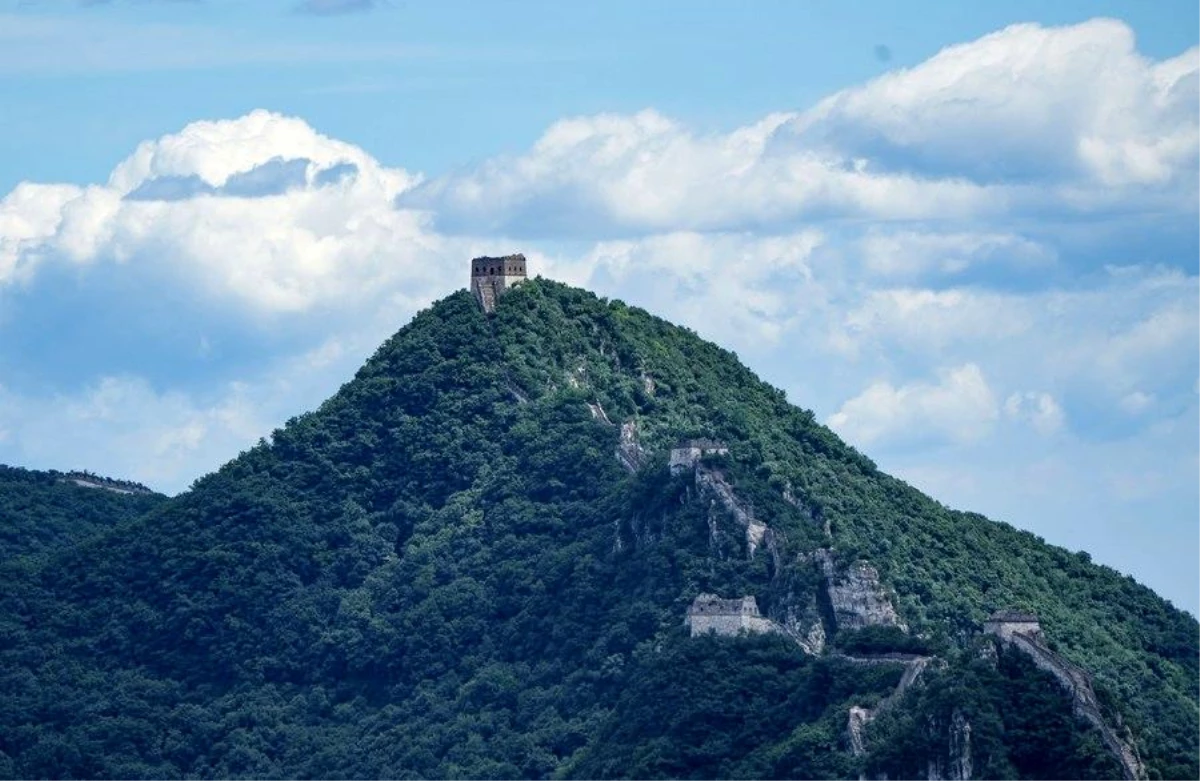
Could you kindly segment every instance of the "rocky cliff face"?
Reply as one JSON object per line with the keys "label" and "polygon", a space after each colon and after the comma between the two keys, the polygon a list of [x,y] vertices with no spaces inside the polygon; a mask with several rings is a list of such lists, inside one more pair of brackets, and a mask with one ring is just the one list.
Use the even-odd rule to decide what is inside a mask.
{"label": "rocky cliff face", "polygon": [[634,473],[642,467],[645,459],[645,452],[640,443],[637,419],[630,419],[621,424],[619,441],[616,451],[616,457],[627,472]]}
{"label": "rocky cliff face", "polygon": [[737,524],[745,530],[745,542],[749,557],[753,558],[757,550],[763,543],[769,531],[767,524],[755,518],[752,510],[747,504],[737,497],[732,488],[720,472],[697,465],[695,472],[695,485],[700,493],[709,497],[731,515]]}
{"label": "rocky cliff face", "polygon": [[814,557],[824,576],[826,589],[837,629],[859,629],[870,626],[895,626],[907,631],[907,626],[900,619],[892,603],[890,596],[884,589],[880,581],[878,571],[867,561],[856,561],[841,571],[837,568],[833,551],[824,548],[816,551]]}
{"label": "rocky cliff face", "polygon": [[[950,723],[946,731],[946,754],[929,757],[926,776],[929,781],[967,781],[972,778],[971,735],[971,723],[961,711],[955,710],[951,717]],[[934,735],[931,742],[936,745],[939,740],[939,736]]]}

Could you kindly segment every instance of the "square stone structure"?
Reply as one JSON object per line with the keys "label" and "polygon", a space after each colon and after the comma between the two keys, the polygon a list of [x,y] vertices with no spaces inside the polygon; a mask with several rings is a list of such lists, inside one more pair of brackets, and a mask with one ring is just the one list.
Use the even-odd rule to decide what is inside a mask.
{"label": "square stone structure", "polygon": [[515,285],[527,280],[526,259],[522,253],[499,257],[482,256],[471,260],[471,291],[485,314],[494,312],[496,302],[502,294]]}
{"label": "square stone structure", "polygon": [[1034,614],[1012,609],[996,610],[984,623],[984,632],[998,637],[1007,642],[1015,634],[1020,634],[1035,640],[1040,640],[1042,633],[1038,617]]}
{"label": "square stone structure", "polygon": [[728,448],[724,443],[707,439],[691,439],[680,441],[672,448],[668,466],[671,474],[676,475],[684,472],[694,467],[703,456],[728,454]]}
{"label": "square stone structure", "polygon": [[748,633],[765,633],[775,631],[774,624],[760,614],[755,597],[749,596],[731,599],[724,599],[712,594],[700,594],[694,600],[688,611],[686,620],[691,636],[713,633],[724,636],[735,636],[744,631]]}

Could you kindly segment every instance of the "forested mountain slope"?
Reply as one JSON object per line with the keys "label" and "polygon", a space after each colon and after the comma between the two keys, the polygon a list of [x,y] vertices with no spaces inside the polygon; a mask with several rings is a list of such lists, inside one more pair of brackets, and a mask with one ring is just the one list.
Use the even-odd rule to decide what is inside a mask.
{"label": "forested mountain slope", "polygon": [[[141,515],[166,499],[163,495],[146,492],[122,492],[78,485],[65,473],[36,471],[0,465],[0,563],[16,556],[43,553],[48,549],[78,541],[118,523]],[[96,483],[117,483],[103,478],[95,478]]]}
{"label": "forested mountain slope", "polygon": [[[55,552],[42,567],[0,569],[0,776],[236,777],[846,777],[957,772],[963,768],[962,723],[970,724],[969,771],[973,777],[1098,777],[1121,771],[1053,677],[1014,649],[978,635],[991,611],[1010,606],[1037,612],[1049,647],[1091,674],[1104,716],[1133,744],[1153,778],[1197,775],[1197,623],[1133,580],[1011,527],[944,507],[887,475],[738,363],[734,355],[642,311],[555,283],[535,279],[506,294],[487,318],[465,291],[443,299],[399,332],[335,396],[174,499],[106,533]],[[683,619],[700,594],[754,598],[772,634],[690,638]],[[666,464],[673,443],[688,436],[720,440],[729,450],[671,475]],[[917,666],[923,672],[900,697],[896,685]],[[878,715],[853,731],[854,709]]]}

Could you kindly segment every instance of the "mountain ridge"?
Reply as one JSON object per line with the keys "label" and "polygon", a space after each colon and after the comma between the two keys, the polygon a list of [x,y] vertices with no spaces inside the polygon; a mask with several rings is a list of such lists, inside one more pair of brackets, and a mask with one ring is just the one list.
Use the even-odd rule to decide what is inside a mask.
{"label": "mountain ridge", "polygon": [[[1113,772],[1065,698],[1036,690],[1037,670],[1000,648],[994,664],[980,656],[979,626],[993,610],[1014,605],[1038,611],[1051,648],[1094,674],[1102,705],[1132,730],[1152,775],[1168,776],[1195,768],[1196,622],[1130,579],[1010,527],[942,506],[877,467],[715,345],[638,309],[540,278],[506,291],[489,317],[461,290],[412,318],[332,398],[132,524],[60,553],[30,581],[7,572],[0,650],[17,705],[1,733],[0,774],[473,776],[909,774],[952,759],[929,741],[906,754],[919,713],[932,723],[972,720],[977,771],[994,774]],[[856,757],[846,738],[848,708],[873,705],[896,687],[900,669],[856,666],[829,654],[812,657],[786,637],[688,638],[680,627],[697,594],[754,595],[773,619],[816,620],[836,644],[900,643],[899,635],[862,635],[829,623],[819,602],[821,574],[804,560],[824,548],[840,567],[870,561],[913,637],[936,648],[947,664],[867,730],[869,751]],[[739,741],[661,717],[650,691],[674,702],[665,682],[690,666],[728,677],[732,698],[758,697],[745,660],[781,690],[768,696]],[[770,530],[774,549],[750,556],[744,524],[689,474],[669,475],[666,451],[680,437],[720,438],[731,452],[707,463]],[[94,712],[96,674],[124,680],[148,735],[184,734],[175,752],[95,734],[76,714],[49,707],[50,699]],[[1006,715],[988,686],[1063,729],[1049,771],[1002,736],[1031,727]],[[678,709],[700,721],[723,723],[718,703],[698,689]],[[970,675],[980,689],[953,694],[952,678]],[[74,668],[46,667],[45,654],[73,660]],[[622,723],[646,725],[647,737],[621,730]],[[640,453],[632,471],[619,453]]]}

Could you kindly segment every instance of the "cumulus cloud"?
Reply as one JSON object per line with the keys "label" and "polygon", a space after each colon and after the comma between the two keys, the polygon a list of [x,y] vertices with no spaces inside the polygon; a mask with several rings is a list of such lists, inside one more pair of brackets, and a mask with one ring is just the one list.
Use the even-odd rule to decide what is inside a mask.
{"label": "cumulus cloud", "polygon": [[726,134],[698,136],[654,111],[563,120],[550,128],[526,155],[492,160],[430,181],[400,195],[400,204],[433,210],[443,231],[500,230],[524,236],[625,234],[675,229],[740,230],[831,217],[943,220],[1023,212],[1088,214],[1153,207],[1178,213],[1194,211],[1185,197],[1196,194],[1200,114],[1197,48],[1156,63],[1137,53],[1129,26],[1110,19],[1063,27],[1017,24],[972,42],[950,47],[914,68],[892,72],[862,86],[838,92],[805,111],[776,114]]}
{"label": "cumulus cloud", "polygon": [[707,337],[740,347],[760,347],[773,343],[805,317],[824,295],[813,280],[811,261],[824,239],[820,231],[805,230],[790,234],[765,237],[737,234],[704,234],[693,232],[677,232],[640,239],[600,242],[579,256],[546,259],[545,267],[551,276],[617,296],[632,296],[636,303],[682,324],[689,325]]}
{"label": "cumulus cloud", "polygon": [[[101,373],[72,388],[52,392],[23,390],[0,383],[0,461],[40,469],[86,468],[99,473],[135,479],[164,492],[183,490],[196,478],[215,469],[280,426],[285,420],[313,409],[335,392],[396,328],[395,320],[387,310],[365,316],[353,329],[328,334],[296,351],[262,359],[261,364],[233,379],[190,383],[177,376],[169,383],[157,383],[138,375]],[[4,453],[19,454],[19,459],[4,457]]]}
{"label": "cumulus cloud", "polygon": [[[9,446],[21,449],[24,465],[60,469],[99,467],[104,473],[123,476],[158,487],[181,488],[198,476],[194,471],[198,463],[211,469],[270,429],[268,423],[240,385],[232,385],[206,404],[180,391],[157,391],[141,378],[124,376],[105,376],[73,394],[37,399],[0,389],[0,427],[7,429]],[[63,450],[62,429],[71,429],[69,454]]]}
{"label": "cumulus cloud", "polygon": [[1050,393],[1043,392],[1012,393],[1005,401],[1004,412],[1011,419],[1028,422],[1039,435],[1048,436],[1062,429],[1064,422],[1063,409]]}
{"label": "cumulus cloud", "polygon": [[0,202],[0,286],[30,277],[38,264],[49,263],[175,266],[177,275],[189,280],[200,294],[236,299],[246,306],[269,312],[292,312],[335,301],[362,301],[401,275],[415,285],[439,285],[440,241],[425,229],[426,216],[393,208],[391,200],[420,180],[405,170],[386,168],[355,146],[320,135],[301,120],[257,110],[236,120],[194,122],[178,133],[142,143],[131,156],[116,166],[105,186],[21,184]]}
{"label": "cumulus cloud", "polygon": [[502,230],[530,236],[617,234],[659,231],[664,229],[731,230],[792,223],[803,216],[852,215],[910,219],[970,214],[992,198],[987,191],[963,180],[928,180],[906,174],[870,173],[865,160],[839,158],[804,150],[771,153],[767,148],[774,133],[794,115],[776,114],[726,135],[699,136],[656,112],[648,110],[632,116],[605,115],[560,121],[549,129],[526,156],[488,161],[478,167],[433,180],[399,197],[400,205],[436,210],[440,229],[451,231]]}
{"label": "cumulus cloud", "polygon": [[906,279],[936,277],[947,278],[959,282],[965,278],[977,276],[981,268],[996,268],[1006,274],[1045,270],[1057,261],[1055,250],[1041,243],[1013,233],[980,232],[944,232],[909,229],[893,230],[874,228],[869,230],[861,243],[862,256],[868,271],[881,277]]}
{"label": "cumulus cloud", "polygon": [[897,387],[886,381],[875,382],[858,395],[848,400],[826,422],[853,443],[868,444],[884,441],[934,441],[973,442],[989,434],[1000,413],[994,393],[976,364],[966,364],[958,368],[940,370],[936,383],[917,382]]}
{"label": "cumulus cloud", "polygon": [[966,176],[975,181],[1060,181],[1082,178],[1110,186],[1163,184],[1186,175],[1194,186],[1197,149],[1198,70],[1200,58],[1196,49],[1156,63],[1137,53],[1133,31],[1121,20],[1099,19],[1072,26],[1047,28],[1036,24],[1014,25],[969,43],[952,46],[916,67],[889,73],[863,86],[839,92],[793,120],[786,129],[795,142],[883,161],[889,168]]}

